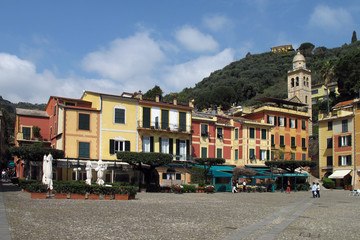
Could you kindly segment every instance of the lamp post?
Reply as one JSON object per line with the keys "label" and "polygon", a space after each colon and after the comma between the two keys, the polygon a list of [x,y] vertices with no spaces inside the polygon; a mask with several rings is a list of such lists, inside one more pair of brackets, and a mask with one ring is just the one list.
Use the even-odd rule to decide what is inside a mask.
{"label": "lamp post", "polygon": [[76,167],[78,168],[74,168],[73,170],[76,174],[76,179],[79,183],[80,179],[80,175],[79,177],[80,174],[79,174],[81,170],[81,167]]}

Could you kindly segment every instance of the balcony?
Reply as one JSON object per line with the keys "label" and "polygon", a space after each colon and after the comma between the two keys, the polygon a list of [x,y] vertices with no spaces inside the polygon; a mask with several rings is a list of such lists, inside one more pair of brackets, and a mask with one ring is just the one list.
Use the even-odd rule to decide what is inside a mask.
{"label": "balcony", "polygon": [[145,123],[142,121],[137,121],[137,128],[140,129],[148,130],[163,131],[173,132],[188,133],[188,134],[192,133],[191,125],[186,125],[166,123],[159,122],[153,121],[155,122],[149,122]]}

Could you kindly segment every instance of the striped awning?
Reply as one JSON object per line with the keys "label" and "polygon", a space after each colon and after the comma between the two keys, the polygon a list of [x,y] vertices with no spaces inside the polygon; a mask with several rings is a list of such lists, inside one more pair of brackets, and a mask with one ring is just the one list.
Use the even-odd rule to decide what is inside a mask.
{"label": "striped awning", "polygon": [[353,170],[336,170],[336,171],[332,173],[329,177],[329,178],[334,179],[341,179],[343,178],[351,172]]}

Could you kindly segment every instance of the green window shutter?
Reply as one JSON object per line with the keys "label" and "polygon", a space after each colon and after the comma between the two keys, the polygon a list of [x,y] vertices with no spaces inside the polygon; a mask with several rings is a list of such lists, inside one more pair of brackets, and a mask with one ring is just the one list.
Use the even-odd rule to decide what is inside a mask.
{"label": "green window shutter", "polygon": [[144,107],[143,108],[143,128],[150,128],[150,108]]}
{"label": "green window shutter", "polygon": [[255,155],[255,150],[254,149],[250,149],[250,159],[254,159]]}
{"label": "green window shutter", "polygon": [[274,126],[277,126],[277,116],[274,116]]}
{"label": "green window shutter", "polygon": [[302,120],[302,129],[305,130],[306,130],[306,121],[304,120]]}
{"label": "green window shutter", "polygon": [[160,136],[159,138],[159,151],[161,154],[162,150],[162,140]]}
{"label": "green window shutter", "polygon": [[[180,155],[180,140],[178,139],[176,139],[176,155]],[[176,160],[180,160],[180,158],[178,157],[176,157]]]}
{"label": "green window shutter", "polygon": [[270,123],[270,117],[271,116],[267,115],[267,123]]}
{"label": "green window shutter", "polygon": [[217,149],[217,158],[222,158],[222,149]]}
{"label": "green window shutter", "polygon": [[235,160],[238,160],[238,150],[236,148],[235,153]]}
{"label": "green window shutter", "polygon": [[295,127],[297,130],[298,126],[298,121],[299,120],[295,119]]}
{"label": "green window shutter", "polygon": [[291,147],[296,147],[295,138],[296,137],[291,137]]}
{"label": "green window shutter", "polygon": [[302,148],[306,148],[306,139],[304,138],[302,138]]}
{"label": "green window shutter", "polygon": [[262,130],[262,139],[264,140],[268,139],[266,137],[266,129],[262,129],[261,132]]}
{"label": "green window shutter", "polygon": [[288,118],[284,117],[284,127],[287,127],[287,119]]}
{"label": "green window shutter", "polygon": [[347,140],[348,146],[351,146],[352,145],[351,140],[351,135],[349,135],[347,136],[348,140],[347,138],[348,142]]}
{"label": "green window shutter", "polygon": [[173,154],[173,139],[171,138],[169,138],[169,154]]}
{"label": "green window shutter", "polygon": [[341,166],[341,156],[338,156],[338,166]]}
{"label": "green window shutter", "polygon": [[22,127],[23,137],[25,139],[30,139],[31,133],[31,129],[28,127]]}
{"label": "green window shutter", "polygon": [[154,138],[152,135],[150,138],[150,152],[154,152]]}
{"label": "green window shutter", "polygon": [[161,129],[165,129],[169,127],[169,111],[167,110],[161,110]]}
{"label": "green window shutter", "polygon": [[130,151],[130,141],[125,141],[125,151]]}
{"label": "green window shutter", "polygon": [[254,128],[250,128],[250,138],[255,138],[255,129]]}
{"label": "green window shutter", "polygon": [[115,111],[115,123],[119,123],[124,124],[125,122],[125,111],[124,109],[120,109],[116,108]]}
{"label": "green window shutter", "polygon": [[271,135],[271,145],[275,146],[273,145],[275,145],[274,136],[275,135]]}
{"label": "green window shutter", "polygon": [[343,146],[341,144],[341,136],[339,136],[338,139],[338,147],[339,147]]}
{"label": "green window shutter", "polygon": [[109,142],[110,148],[110,154],[114,154],[115,152],[114,145],[115,141],[111,139],[110,140],[110,144]]}
{"label": "green window shutter", "polygon": [[270,150],[267,150],[266,155],[266,159],[269,160],[270,160]]}
{"label": "green window shutter", "polygon": [[284,136],[280,136],[280,146],[284,146]]}
{"label": "green window shutter", "polygon": [[207,158],[207,148],[206,147],[202,147],[201,150],[201,158]]}
{"label": "green window shutter", "polygon": [[186,152],[187,156],[190,156],[190,140],[186,140]]}
{"label": "green window shutter", "polygon": [[235,129],[235,139],[238,139],[239,137],[239,129]]}
{"label": "green window shutter", "polygon": [[186,113],[184,112],[179,112],[179,126],[181,130],[182,131],[186,131]]}
{"label": "green window shutter", "polygon": [[83,114],[79,113],[79,127],[77,127],[81,130],[89,130],[89,126],[90,116],[89,114]]}
{"label": "green window shutter", "polygon": [[91,143],[85,142],[79,142],[79,157],[84,158],[89,158],[90,155],[89,154],[90,148],[89,150],[90,144]]}
{"label": "green window shutter", "polygon": [[347,165],[350,165],[348,166],[352,165],[352,161],[351,157],[353,156],[349,155],[347,157]]}

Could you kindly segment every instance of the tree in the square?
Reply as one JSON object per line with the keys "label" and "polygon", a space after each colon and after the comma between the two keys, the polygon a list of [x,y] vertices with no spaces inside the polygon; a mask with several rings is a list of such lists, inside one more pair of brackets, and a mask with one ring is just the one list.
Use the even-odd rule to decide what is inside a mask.
{"label": "tree in the square", "polygon": [[220,165],[224,163],[225,163],[225,159],[221,158],[195,158],[194,161],[198,164],[203,166],[204,168],[204,175],[206,183],[209,183],[208,175],[212,166]]}

